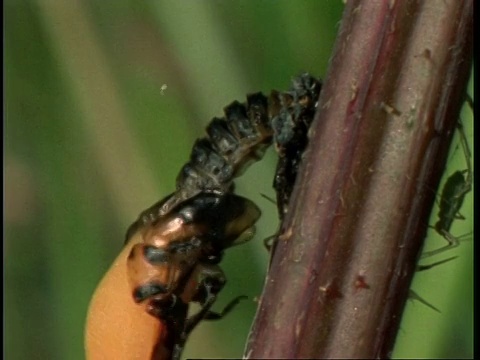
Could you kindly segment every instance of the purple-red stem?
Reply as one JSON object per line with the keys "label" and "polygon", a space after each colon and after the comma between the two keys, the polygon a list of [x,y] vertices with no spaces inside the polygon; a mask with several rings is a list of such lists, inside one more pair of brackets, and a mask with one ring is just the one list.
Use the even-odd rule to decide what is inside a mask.
{"label": "purple-red stem", "polygon": [[473,38],[473,1],[356,0],[347,2],[334,52],[319,102],[319,108],[310,135],[310,141],[290,204],[290,211],[285,218],[245,354],[246,358],[386,358],[391,354],[412,279],[425,236],[436,189],[443,171],[448,150],[464,98],[471,67]]}

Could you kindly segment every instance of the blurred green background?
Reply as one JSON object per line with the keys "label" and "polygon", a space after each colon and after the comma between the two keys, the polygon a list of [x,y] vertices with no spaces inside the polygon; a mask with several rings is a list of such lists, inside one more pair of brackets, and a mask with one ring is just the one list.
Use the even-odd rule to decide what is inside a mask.
{"label": "blurred green background", "polygon": [[[286,89],[292,76],[304,71],[324,77],[343,8],[342,1],[154,1],[8,0],[4,3],[5,97],[5,269],[5,359],[83,359],[83,329],[89,299],[102,276],[121,249],[125,230],[139,212],[173,190],[176,173],[188,158],[192,144],[212,117],[221,115],[224,106],[250,92]],[[409,302],[394,357],[473,357],[473,248],[470,240],[443,257],[459,255],[455,261],[417,275],[412,289],[443,312],[437,313],[417,302]],[[183,357],[240,357],[256,308],[255,297],[260,295],[268,258],[261,241],[276,231],[276,207],[261,197],[261,193],[274,197],[271,186],[276,156],[271,150],[260,164],[256,164],[238,182],[238,192],[254,200],[264,210],[255,240],[229,251],[222,264],[229,280],[215,307],[219,309],[237,295],[248,295],[250,300],[242,302],[231,315],[219,322],[204,322],[193,332]],[[472,198],[469,194],[462,212],[468,220],[457,222],[452,232],[459,235],[470,232],[473,226]],[[465,167],[464,154],[454,148],[446,175]],[[471,110],[466,110],[463,117],[473,149]],[[433,235],[427,246],[436,247],[444,243]]]}

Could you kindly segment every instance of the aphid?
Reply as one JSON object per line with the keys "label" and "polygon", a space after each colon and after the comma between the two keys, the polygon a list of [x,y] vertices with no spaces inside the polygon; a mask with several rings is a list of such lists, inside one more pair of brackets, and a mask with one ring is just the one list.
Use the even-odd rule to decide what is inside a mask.
{"label": "aphid", "polygon": [[[423,253],[421,257],[423,258],[435,255],[459,245],[459,238],[454,236],[450,233],[450,229],[455,219],[465,219],[459,213],[466,195],[471,189],[472,178],[471,163],[471,156],[466,137],[460,122],[457,127],[460,135],[460,140],[468,168],[462,171],[457,171],[448,178],[443,188],[439,207],[438,220],[433,227],[434,230],[447,240],[448,244],[435,250]],[[458,257],[454,256],[431,264],[417,266],[417,271],[424,271],[445,263]],[[409,291],[409,299],[417,300],[432,309],[440,313],[440,310],[422,298],[412,290]],[[469,103],[473,110],[473,104],[468,96],[466,101],[470,100]]]}
{"label": "aphid", "polygon": [[[142,241],[134,245],[127,259],[127,269],[133,297],[135,302],[143,305],[147,313],[159,319],[169,330],[173,359],[178,358],[188,335],[201,320],[222,318],[241,298],[234,299],[220,315],[209,310],[226,281],[225,275],[218,265],[225,249],[249,239],[253,236],[255,223],[260,216],[260,211],[254,203],[233,193],[233,180],[242,174],[250,164],[261,159],[265,151],[274,139],[281,158],[285,158],[281,166],[283,173],[296,172],[298,164],[289,160],[294,158],[293,149],[299,144],[297,126],[301,122],[304,135],[313,117],[321,85],[319,81],[305,73],[294,80],[292,90],[283,93],[273,92],[269,99],[260,93],[248,95],[246,104],[234,102],[225,108],[225,119],[214,118],[207,127],[207,137],[196,141],[188,163],[181,170],[176,182],[176,191],[140,214],[138,220],[131,225],[127,232],[126,243],[133,237],[141,236]],[[198,302],[201,306],[200,312],[187,318],[188,305],[192,302]],[[289,198],[291,189],[285,185],[282,188]]]}
{"label": "aphid", "polygon": [[449,244],[434,250],[422,253],[422,257],[427,257],[432,256],[459,245],[459,238],[450,233],[450,228],[455,220],[464,218],[459,212],[463,204],[465,197],[471,190],[473,175],[471,168],[471,155],[467,140],[463,128],[459,122],[458,129],[460,136],[460,140],[465,157],[467,168],[463,170],[456,171],[448,178],[444,186],[441,194],[439,207],[438,220],[433,227],[435,231],[443,237]]}

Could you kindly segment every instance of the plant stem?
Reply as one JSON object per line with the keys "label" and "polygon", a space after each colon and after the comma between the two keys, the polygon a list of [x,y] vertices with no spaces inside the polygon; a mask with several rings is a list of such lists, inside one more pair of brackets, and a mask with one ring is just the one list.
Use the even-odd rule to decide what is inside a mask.
{"label": "plant stem", "polygon": [[445,165],[448,150],[464,98],[471,67],[473,38],[473,4],[472,0],[435,2],[427,1],[356,1],[347,2],[334,52],[319,102],[319,108],[310,135],[310,140],[290,203],[290,209],[283,222],[262,297],[245,353],[246,358],[385,358],[390,356],[426,232],[435,194]]}

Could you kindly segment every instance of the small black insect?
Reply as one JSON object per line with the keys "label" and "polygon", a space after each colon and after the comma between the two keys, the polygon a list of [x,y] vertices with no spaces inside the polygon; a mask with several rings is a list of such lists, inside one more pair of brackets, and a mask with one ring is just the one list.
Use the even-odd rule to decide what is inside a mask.
{"label": "small black insect", "polygon": [[[461,143],[467,166],[466,170],[457,171],[448,177],[442,190],[439,207],[438,220],[432,228],[439,234],[447,240],[448,244],[437,249],[422,253],[422,258],[433,256],[459,245],[459,238],[450,233],[450,229],[455,219],[465,219],[459,212],[460,208],[462,207],[465,196],[471,191],[471,187],[473,175],[471,168],[471,155],[466,136],[460,121],[457,126],[459,133]],[[417,271],[424,271],[458,258],[454,256],[436,262],[431,264],[417,266]],[[440,310],[422,298],[411,289],[408,296],[412,299],[417,300],[434,310],[440,313]],[[467,101],[473,110],[473,102],[467,95]]]}
{"label": "small black insect", "polygon": [[448,177],[443,188],[440,199],[439,207],[438,220],[432,228],[448,242],[448,244],[437,249],[423,253],[421,257],[427,257],[432,256],[459,245],[459,238],[450,233],[450,229],[454,221],[458,219],[465,219],[459,212],[463,204],[465,197],[471,190],[473,178],[473,173],[471,167],[471,155],[466,136],[461,124],[459,122],[458,129],[460,136],[460,140],[465,157],[467,168],[464,170],[458,170]]}

